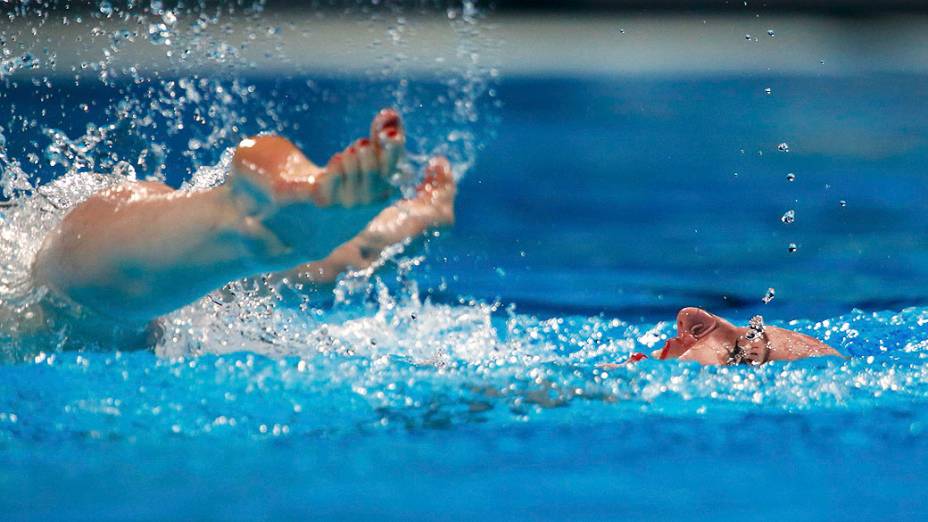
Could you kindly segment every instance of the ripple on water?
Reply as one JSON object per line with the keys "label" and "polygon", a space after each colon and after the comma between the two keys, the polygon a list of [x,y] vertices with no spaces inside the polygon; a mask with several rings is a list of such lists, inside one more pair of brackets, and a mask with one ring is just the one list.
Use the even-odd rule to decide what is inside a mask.
{"label": "ripple on water", "polygon": [[823,322],[793,321],[787,326],[824,339],[852,357],[846,360],[827,358],[766,365],[760,368],[712,367],[648,360],[632,366],[605,370],[596,365],[626,358],[631,352],[651,349],[673,332],[671,323],[636,324],[600,317],[534,318],[485,303],[439,304],[384,286],[362,303],[338,304],[331,310],[302,311],[297,307],[247,304],[253,315],[237,317],[238,306],[206,299],[172,316],[172,332],[153,353],[39,353],[28,363],[1,367],[0,429],[7,441],[51,437],[158,438],[166,434],[261,439],[269,437],[459,427],[488,424],[503,428],[532,422],[568,426],[642,422],[650,416],[718,422],[748,417],[773,419],[800,412],[846,417],[853,424],[858,413],[875,410],[895,412],[916,433],[926,425],[922,406],[928,398],[928,352],[923,328],[928,319],[927,308],[911,308],[898,312],[865,313],[857,311]]}

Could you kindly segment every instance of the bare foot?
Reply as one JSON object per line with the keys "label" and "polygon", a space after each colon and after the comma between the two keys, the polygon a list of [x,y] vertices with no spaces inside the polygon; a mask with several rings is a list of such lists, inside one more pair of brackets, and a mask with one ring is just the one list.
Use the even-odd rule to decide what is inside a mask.
{"label": "bare foot", "polygon": [[399,115],[393,109],[384,109],[373,119],[369,136],[358,139],[341,151],[333,155],[324,168],[318,167],[287,139],[276,135],[257,136],[243,140],[236,149],[232,165],[232,181],[239,192],[247,194],[259,205],[277,206],[298,203],[311,203],[318,207],[338,206],[353,207],[386,200],[393,191],[389,181],[404,153],[405,137]]}
{"label": "bare foot", "polygon": [[340,152],[332,156],[323,172],[318,178],[321,187],[318,193],[321,205],[333,204],[349,207],[386,199],[391,192],[390,177],[397,171],[397,165],[405,151],[405,134],[398,114],[393,109],[384,109],[373,119],[369,138],[360,138]]}
{"label": "bare foot", "polygon": [[356,240],[355,245],[359,248],[363,258],[369,260],[378,256],[385,247],[414,237],[431,228],[450,226],[455,222],[454,205],[456,194],[456,183],[449,163],[444,157],[434,157],[429,162],[424,180],[417,188],[416,194],[413,198],[400,201],[383,211],[373,220],[366,227]]}
{"label": "bare foot", "polygon": [[428,218],[428,227],[437,227],[454,225],[454,205],[456,194],[456,183],[449,162],[444,157],[433,157],[429,162],[424,180],[417,188],[416,196],[409,203],[418,210],[423,218]]}
{"label": "bare foot", "polygon": [[280,136],[261,136],[244,140],[236,150],[228,183],[235,211],[242,216],[242,229],[250,237],[257,238],[259,256],[284,263],[321,257],[362,230],[367,223],[388,205],[388,199],[399,190],[389,183],[404,153],[405,137],[399,115],[391,109],[384,109],[373,120],[369,137],[360,138],[330,159],[323,169],[315,165],[290,142]]}

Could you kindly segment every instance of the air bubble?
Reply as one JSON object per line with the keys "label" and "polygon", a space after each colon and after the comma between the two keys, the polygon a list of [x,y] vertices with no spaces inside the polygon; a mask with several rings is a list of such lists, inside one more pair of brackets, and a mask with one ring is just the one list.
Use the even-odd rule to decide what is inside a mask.
{"label": "air bubble", "polygon": [[778,151],[785,152],[789,152],[789,146],[787,143],[783,142],[784,143],[780,143],[777,147]]}
{"label": "air bubble", "polygon": [[775,33],[773,29],[768,29],[767,32],[768,36],[773,37],[775,37]]}
{"label": "air bubble", "polygon": [[798,250],[798,246],[794,243],[789,243],[788,248],[788,252],[790,253],[794,253]]}
{"label": "air bubble", "polygon": [[111,2],[105,0],[100,2],[99,7],[99,11],[106,16],[109,17],[113,14],[113,7]]}
{"label": "air bubble", "polygon": [[791,209],[787,211],[786,211],[781,218],[781,221],[785,224],[792,224],[795,220],[795,211]]}
{"label": "air bubble", "polygon": [[841,200],[840,199],[839,204],[842,207],[846,207],[847,205],[847,204],[846,200]]}
{"label": "air bubble", "polygon": [[793,173],[788,173],[786,176],[786,178],[788,182],[792,182],[795,181],[796,177],[797,176]]}
{"label": "air bubble", "polygon": [[770,95],[772,94],[772,89],[769,87],[768,87],[764,89],[764,93],[769,96]]}

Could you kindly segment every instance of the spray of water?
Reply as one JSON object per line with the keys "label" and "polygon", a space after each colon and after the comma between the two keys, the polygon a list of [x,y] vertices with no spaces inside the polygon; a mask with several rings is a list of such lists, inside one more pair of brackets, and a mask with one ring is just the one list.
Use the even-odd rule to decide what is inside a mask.
{"label": "spray of water", "polygon": [[[414,163],[438,151],[452,158],[457,175],[464,175],[493,131],[495,101],[493,57],[498,48],[472,1],[443,9],[441,26],[424,24],[421,12],[389,3],[361,4],[344,12],[320,11],[301,21],[272,19],[259,1],[178,8],[159,2],[131,2],[125,11],[103,1],[90,13],[26,4],[8,11],[10,24],[0,31],[0,104],[7,115],[0,128],[0,256],[0,303],[4,357],[86,373],[120,374],[128,383],[141,370],[147,381],[223,383],[196,390],[207,398],[201,416],[164,411],[169,398],[133,386],[122,407],[174,433],[206,432],[238,425],[250,436],[287,433],[287,420],[264,421],[260,414],[229,416],[221,412],[230,393],[261,394],[258,404],[285,402],[287,412],[319,411],[318,421],[299,423],[306,431],[402,426],[440,426],[495,417],[518,422],[576,401],[699,416],[707,409],[762,404],[785,412],[799,408],[864,406],[875,397],[928,398],[927,349],[914,332],[928,323],[924,308],[875,315],[856,311],[830,321],[784,325],[816,336],[857,357],[750,368],[702,368],[651,361],[607,371],[596,365],[625,359],[631,351],[649,351],[672,334],[672,324],[631,324],[601,317],[539,319],[519,314],[502,304],[464,300],[454,304],[432,302],[416,283],[423,259],[396,249],[385,260],[388,270],[350,274],[331,291],[316,293],[293,285],[270,291],[247,281],[237,282],[163,318],[161,339],[155,349],[161,360],[153,369],[119,353],[93,358],[58,351],[62,338],[47,338],[26,350],[17,344],[16,325],[27,324],[44,291],[30,284],[29,267],[45,233],[72,207],[102,187],[137,179],[155,179],[188,189],[208,188],[225,180],[232,146],[244,135],[276,131],[298,140],[312,134],[321,148],[335,145],[382,103],[398,107],[408,122]],[[425,48],[419,38],[434,38],[438,26],[452,46]],[[91,415],[120,406],[100,403],[75,406]],[[320,50],[304,43],[323,40],[343,45]]]}
{"label": "spray of water", "polygon": [[[492,103],[486,103],[496,71],[492,68],[493,40],[473,3],[408,7],[391,2],[364,4],[338,11],[318,9],[296,18],[265,12],[263,0],[219,4],[148,1],[117,5],[103,0],[88,10],[63,2],[20,4],[3,13],[10,21],[0,35],[0,104],[9,115],[0,129],[0,186],[3,196],[0,236],[0,319],[9,352],[23,334],[21,315],[33,312],[46,291],[31,284],[29,269],[43,238],[71,208],[104,187],[135,180],[158,180],[183,189],[206,188],[224,181],[233,145],[249,134],[277,132],[310,149],[331,149],[357,130],[357,123],[382,106],[395,106],[410,124],[410,160],[414,169],[436,152],[450,157],[457,177],[466,174],[488,133],[476,129],[492,127]],[[351,351],[321,343],[329,318],[306,297],[293,308],[279,294],[267,295],[239,282],[188,307],[163,320],[164,335],[157,351],[167,356],[243,350],[280,354],[310,350]],[[337,304],[374,287],[369,273],[349,277],[337,291]],[[404,264],[402,247],[388,263]],[[325,47],[315,47],[341,34],[350,35]],[[433,50],[422,43],[438,41]]]}

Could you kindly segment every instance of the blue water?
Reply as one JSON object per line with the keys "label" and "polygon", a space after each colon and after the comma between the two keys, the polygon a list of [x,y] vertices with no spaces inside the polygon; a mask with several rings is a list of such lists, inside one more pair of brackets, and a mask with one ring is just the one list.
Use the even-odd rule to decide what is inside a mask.
{"label": "blue water", "polygon": [[[329,322],[327,335],[243,353],[162,358],[149,351],[48,353],[0,367],[0,505],[4,520],[77,519],[470,519],[553,520],[654,519],[924,520],[928,503],[922,492],[928,484],[928,211],[926,78],[913,76],[739,78],[503,78],[472,128],[481,149],[461,181],[457,225],[422,249],[426,260],[408,272],[387,271],[374,291],[321,310],[304,324],[297,308],[282,312],[291,331],[312,331]],[[740,322],[755,313],[825,340],[853,358],[766,365],[761,368],[707,368],[655,360],[605,373],[594,366],[658,344],[681,306],[702,306]],[[318,79],[307,109],[286,114],[273,128],[294,137],[316,158],[350,137],[376,108],[392,100],[387,87],[366,80]],[[454,121],[430,116],[427,104],[405,108],[410,135],[426,135],[418,150],[437,148]],[[216,161],[220,150],[172,156],[164,174],[176,186],[198,165]],[[305,96],[305,79],[254,79],[248,79],[266,99]],[[110,91],[85,84],[56,88],[54,100],[96,99],[106,107]],[[0,99],[21,113],[40,109],[26,81]],[[150,130],[171,154],[186,150],[196,128],[177,132]],[[72,136],[101,114],[77,111],[61,116],[60,128]],[[427,79],[412,82],[413,98],[435,100],[447,87]],[[262,105],[246,105],[241,113],[243,132],[261,130]],[[8,149],[30,151],[36,135],[6,132]],[[42,164],[35,174],[49,180],[62,170]],[[760,302],[769,286],[777,290],[770,305]],[[779,219],[790,208],[797,214],[791,225]]]}

